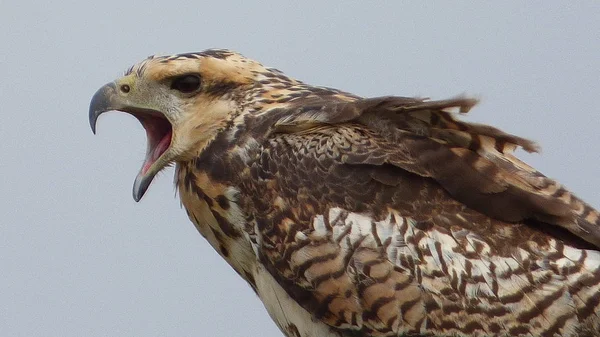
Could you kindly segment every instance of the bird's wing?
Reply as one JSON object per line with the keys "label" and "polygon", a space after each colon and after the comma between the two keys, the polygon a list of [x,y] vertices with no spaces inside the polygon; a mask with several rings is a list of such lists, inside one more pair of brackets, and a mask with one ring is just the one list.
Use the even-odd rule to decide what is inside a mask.
{"label": "bird's wing", "polygon": [[[598,282],[589,283],[590,292],[569,295],[562,277],[552,271],[562,268],[572,275],[600,277],[600,271],[581,261],[574,263],[561,260],[568,254],[562,243],[600,244],[598,213],[556,183],[515,158],[511,153],[518,145],[531,152],[537,149],[533,143],[488,126],[459,122],[448,110],[455,108],[464,113],[476,103],[472,100],[460,98],[444,101],[426,101],[410,98],[384,97],[349,102],[291,108],[274,123],[260,158],[250,169],[253,179],[250,203],[259,256],[269,271],[294,300],[327,324],[360,336],[431,332],[455,333],[508,331],[515,335],[525,332],[540,333],[544,329],[559,329],[585,318],[580,313],[587,309],[592,315],[595,301],[585,301],[598,291]],[[560,297],[549,302],[548,294]],[[557,232],[548,229],[569,229]]]}
{"label": "bird's wing", "polygon": [[345,164],[381,165],[388,164],[434,180],[455,198],[466,205],[492,217],[511,222],[534,219],[563,228],[600,248],[600,214],[558,183],[516,158],[512,153],[518,146],[529,152],[538,152],[538,146],[532,141],[506,133],[491,126],[464,122],[457,119],[452,112],[466,113],[476,104],[476,100],[460,97],[448,100],[434,101],[402,97],[380,97],[346,102],[332,102],[328,104],[302,106],[276,122],[274,132],[290,133],[309,132],[320,127],[352,123],[360,124],[375,135],[378,139],[363,138],[369,141],[369,146],[360,145],[341,150],[339,162]]}

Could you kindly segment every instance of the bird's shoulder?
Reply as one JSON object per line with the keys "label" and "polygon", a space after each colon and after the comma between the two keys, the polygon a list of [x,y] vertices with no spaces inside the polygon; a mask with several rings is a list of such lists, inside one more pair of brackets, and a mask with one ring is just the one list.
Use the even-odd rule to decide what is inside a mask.
{"label": "bird's shoulder", "polygon": [[460,121],[459,114],[467,112],[476,104],[476,100],[463,97],[438,101],[392,96],[363,99],[337,92],[327,92],[322,95],[309,95],[258,114],[246,116],[247,138],[241,137],[240,142],[247,142],[242,148],[254,143],[256,161],[247,164],[254,166],[252,179],[257,179],[256,174],[273,174],[274,181],[298,185],[290,188],[311,186],[321,179],[316,189],[309,189],[312,195],[323,193],[333,196],[321,187],[344,183],[344,190],[348,193],[362,181],[363,193],[382,185],[395,186],[401,183],[418,183],[427,185],[429,190],[441,190],[458,202],[485,215],[507,222],[517,222],[529,219],[543,222],[567,232],[598,247],[600,243],[600,214],[561,185],[520,160],[513,153],[518,147],[530,152],[538,151],[538,147],[534,142],[502,131],[491,126]]}

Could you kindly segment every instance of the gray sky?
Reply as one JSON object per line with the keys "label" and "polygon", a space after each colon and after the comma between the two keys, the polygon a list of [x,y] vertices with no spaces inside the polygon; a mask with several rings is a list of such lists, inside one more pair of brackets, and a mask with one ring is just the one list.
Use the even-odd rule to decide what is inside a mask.
{"label": "gray sky", "polygon": [[58,1],[52,2],[0,1],[0,114],[0,190],[4,195],[0,204],[0,336],[281,336],[253,292],[208,245],[188,220],[174,193],[172,168],[159,175],[140,204],[131,199],[132,182],[143,160],[146,139],[141,125],[129,115],[105,114],[98,123],[98,136],[93,136],[88,126],[87,111],[90,98],[97,88],[118,76],[132,64],[152,54],[198,51],[213,47],[234,49],[309,83],[340,88],[363,96],[416,95],[440,99],[462,93],[477,95],[483,102],[471,112],[472,118],[537,141],[543,146],[543,154],[522,156],[546,174],[561,181],[594,206],[600,206],[599,144],[600,108],[600,1],[571,1],[503,2],[490,7],[477,3],[448,2],[378,5],[306,2],[234,3],[223,1],[155,2],[111,1]]}

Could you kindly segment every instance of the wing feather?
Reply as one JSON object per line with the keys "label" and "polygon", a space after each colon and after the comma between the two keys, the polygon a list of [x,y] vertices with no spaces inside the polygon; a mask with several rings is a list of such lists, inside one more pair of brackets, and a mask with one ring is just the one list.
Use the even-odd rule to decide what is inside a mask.
{"label": "wing feather", "polygon": [[389,336],[407,334],[450,336],[495,335],[504,330],[511,335],[553,335],[555,330],[566,336],[576,336],[578,327],[599,328],[600,322],[592,318],[600,309],[600,282],[588,282],[589,287],[581,287],[581,281],[600,280],[600,252],[580,249],[599,243],[597,212],[558,185],[512,155],[516,147],[535,152],[537,146],[532,142],[487,126],[462,122],[450,110],[465,112],[475,104],[474,100],[463,98],[435,102],[397,96],[350,101],[299,101],[285,109],[279,108],[255,130],[271,130],[263,140],[260,159],[252,164],[244,195],[250,196],[244,208],[257,210],[252,215],[259,257],[264,266],[290,297],[316,319],[336,329],[341,336]]}
{"label": "wing feather", "polygon": [[433,179],[455,198],[468,206],[497,219],[512,222],[534,219],[563,228],[600,248],[600,214],[555,181],[546,177],[511,154],[518,146],[529,152],[537,152],[540,148],[532,141],[506,133],[491,126],[461,121],[451,111],[466,113],[476,104],[476,100],[464,97],[435,101],[414,98],[389,96],[349,101],[334,101],[325,103],[321,100],[288,108],[287,113],[273,124],[272,133],[331,133],[340,125],[360,125],[349,138],[358,143],[345,148],[339,147],[341,161],[348,164],[382,165],[390,164],[415,174]]}

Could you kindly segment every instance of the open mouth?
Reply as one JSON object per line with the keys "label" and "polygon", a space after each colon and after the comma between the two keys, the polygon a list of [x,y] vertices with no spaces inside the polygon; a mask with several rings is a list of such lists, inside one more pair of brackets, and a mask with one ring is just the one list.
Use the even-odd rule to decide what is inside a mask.
{"label": "open mouth", "polygon": [[167,150],[171,144],[172,136],[172,127],[170,122],[165,118],[158,114],[143,113],[132,113],[139,120],[146,131],[147,139],[147,147],[146,156],[141,170],[141,174],[145,175],[152,166]]}
{"label": "open mouth", "polygon": [[147,147],[146,154],[143,165],[134,182],[133,191],[133,197],[135,201],[139,201],[146,191],[156,174],[170,162],[171,158],[168,152],[173,140],[173,127],[169,120],[164,116],[162,112],[133,103],[116,92],[117,88],[115,82],[110,82],[99,89],[94,95],[90,103],[89,114],[89,121],[92,132],[96,133],[96,123],[99,116],[105,112],[117,110],[131,114],[139,120],[146,131],[147,137]]}

